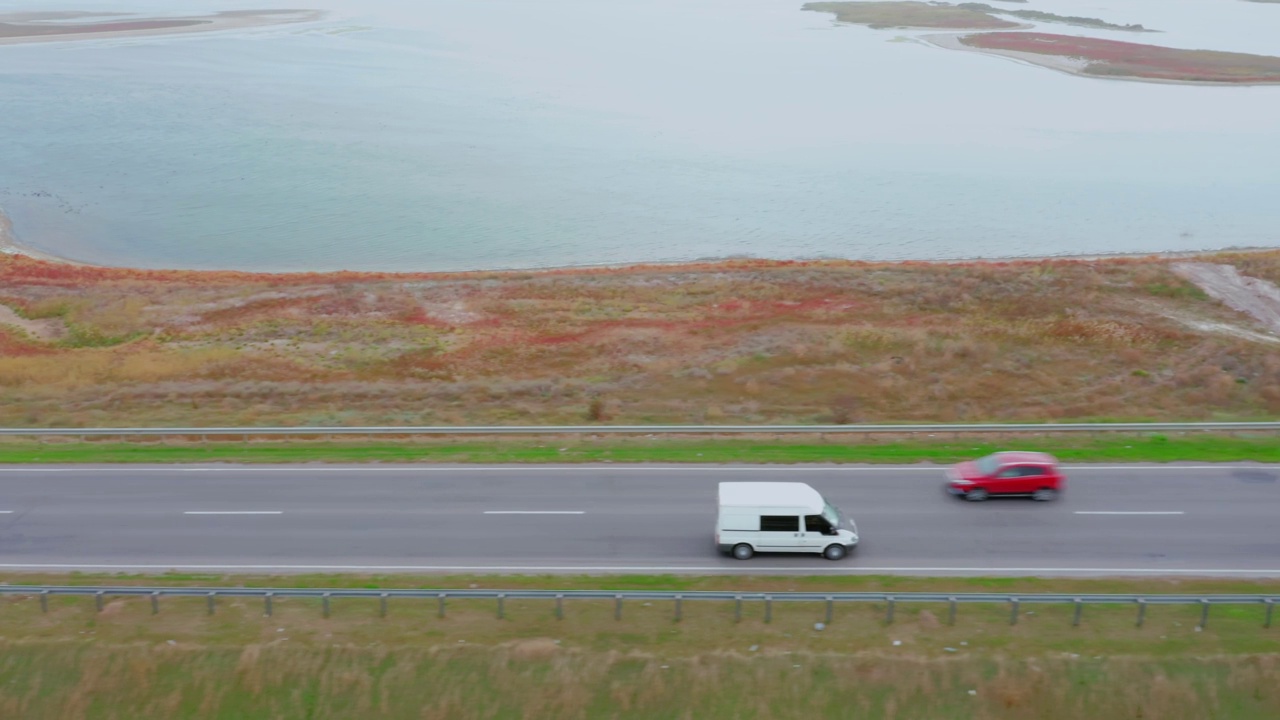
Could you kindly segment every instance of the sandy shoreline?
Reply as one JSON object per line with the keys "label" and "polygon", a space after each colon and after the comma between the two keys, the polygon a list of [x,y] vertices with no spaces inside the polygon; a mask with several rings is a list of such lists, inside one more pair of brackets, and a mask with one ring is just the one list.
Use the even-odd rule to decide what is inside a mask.
{"label": "sandy shoreline", "polygon": [[[316,10],[289,9],[285,10],[260,10],[226,11],[204,16],[182,16],[160,17],[123,16],[118,13],[25,13],[0,16],[0,45],[71,41],[211,32],[314,21],[324,17],[324,12]],[[96,21],[76,23],[75,18],[100,18]],[[116,15],[121,19],[100,19]]]}
{"label": "sandy shoreline", "polygon": [[0,208],[0,254],[7,255],[20,255],[48,262],[80,266],[86,266],[90,264],[38,251],[23,245],[18,239],[13,229],[12,223],[8,216]]}
{"label": "sandy shoreline", "polygon": [[[1265,252],[1279,249],[1274,247],[1230,247],[1189,251],[1167,251],[991,257],[979,256],[947,259],[864,261],[873,264],[894,265],[912,263],[936,264],[1042,262],[1059,260],[1074,261],[1097,261],[1145,258],[1176,259],[1201,257],[1226,252]],[[732,256],[684,261],[654,261],[556,266],[532,268],[481,268],[468,271],[450,271],[446,272],[503,273],[524,273],[614,270],[639,267],[668,267],[677,271],[684,266],[704,266],[710,264],[759,261],[768,262],[864,262],[848,258],[831,257],[782,259]],[[0,254],[24,256],[46,262],[76,266],[126,270],[131,268],[82,262],[33,249],[21,243],[14,232],[9,218],[0,209]],[[350,271],[295,270],[280,273],[272,272],[234,271],[266,275],[291,274],[330,274]],[[169,269],[178,272],[223,272],[219,270],[193,270]],[[415,271],[400,271],[407,275],[414,275],[434,272],[429,270]],[[398,274],[393,271],[385,274]]]}

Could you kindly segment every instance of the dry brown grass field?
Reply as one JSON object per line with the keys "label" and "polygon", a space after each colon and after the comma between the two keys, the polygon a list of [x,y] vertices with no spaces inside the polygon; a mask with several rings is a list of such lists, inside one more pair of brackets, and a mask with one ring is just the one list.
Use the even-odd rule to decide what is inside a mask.
{"label": "dry brown grass field", "polygon": [[[0,256],[0,426],[39,426],[654,423],[777,423],[903,421],[1012,421],[1111,419],[1259,419],[1280,413],[1280,348],[1263,324],[1228,307],[1170,270],[1170,258],[962,263],[747,262],[516,273],[259,275],[240,273],[156,272],[59,265],[17,256]],[[1199,261],[1234,265],[1245,276],[1280,282],[1280,251],[1209,256]]]}

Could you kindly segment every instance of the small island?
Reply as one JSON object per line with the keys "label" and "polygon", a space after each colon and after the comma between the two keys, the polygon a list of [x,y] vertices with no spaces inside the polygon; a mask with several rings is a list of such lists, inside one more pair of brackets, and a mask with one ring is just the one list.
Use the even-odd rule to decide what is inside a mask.
{"label": "small island", "polygon": [[861,24],[876,29],[917,27],[922,28],[951,29],[1005,29],[1021,27],[1018,23],[1002,20],[985,11],[945,4],[936,4],[910,0],[881,2],[813,2],[805,4],[801,9],[809,11],[834,13],[838,22]]}
{"label": "small island", "polygon": [[834,13],[837,21],[865,25],[874,29],[895,28],[923,28],[985,31],[967,34],[938,34],[922,38],[931,44],[945,49],[968,50],[1003,56],[1081,76],[1159,82],[1232,85],[1280,83],[1280,57],[1211,50],[1192,50],[1111,40],[1026,31],[1031,25],[1019,25],[996,16],[1008,15],[1029,20],[1064,23],[1099,29],[1152,32],[1140,24],[1118,25],[1094,18],[1061,16],[1032,10],[1008,10],[981,3],[946,4],[906,0],[885,2],[816,2],[803,5],[804,10]]}
{"label": "small island", "polygon": [[984,3],[970,2],[956,4],[925,2],[914,0],[895,0],[884,2],[814,2],[803,5],[802,10],[834,13],[838,22],[866,25],[872,29],[903,28],[973,29],[980,30],[1026,28],[1030,26],[997,17],[1002,14],[1030,21],[1056,23],[1099,29],[1145,32],[1152,32],[1140,24],[1121,25],[1090,17],[1066,16],[1040,11],[997,8]]}

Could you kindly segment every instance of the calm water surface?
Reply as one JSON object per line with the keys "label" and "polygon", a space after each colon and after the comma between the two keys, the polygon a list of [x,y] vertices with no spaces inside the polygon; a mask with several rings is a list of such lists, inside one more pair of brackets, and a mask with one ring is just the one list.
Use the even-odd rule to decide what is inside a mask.
{"label": "calm water surface", "polygon": [[[1201,87],[1084,79],[977,53],[941,51],[914,41],[922,32],[835,26],[826,14],[799,12],[800,0],[322,0],[308,5],[332,11],[324,22],[225,33],[0,47],[0,201],[24,244],[88,262],[127,266],[283,270],[381,269],[428,270],[534,267],[726,257],[924,259],[1209,249],[1232,246],[1280,246],[1280,87]],[[1025,7],[1143,24],[1166,32],[1141,36],[1046,25],[1040,29],[1185,47],[1275,53],[1280,5],[1215,0],[1034,0]],[[79,0],[66,8],[172,13],[172,2]],[[257,2],[183,3],[183,12],[262,6]],[[0,11],[57,9],[48,0],[0,1]]]}

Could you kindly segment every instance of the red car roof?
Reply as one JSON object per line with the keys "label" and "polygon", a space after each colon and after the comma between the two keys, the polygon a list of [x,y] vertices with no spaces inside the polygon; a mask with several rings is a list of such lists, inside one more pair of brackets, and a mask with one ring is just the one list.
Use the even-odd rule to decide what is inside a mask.
{"label": "red car roof", "polygon": [[1001,463],[1026,463],[1049,464],[1056,464],[1056,458],[1046,453],[1014,451],[998,452],[997,454]]}

